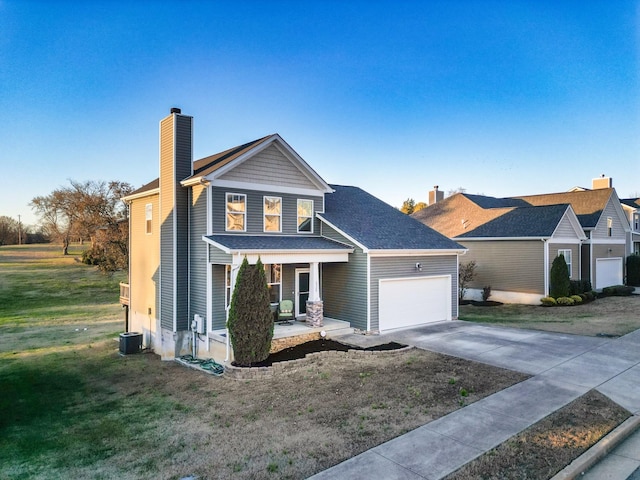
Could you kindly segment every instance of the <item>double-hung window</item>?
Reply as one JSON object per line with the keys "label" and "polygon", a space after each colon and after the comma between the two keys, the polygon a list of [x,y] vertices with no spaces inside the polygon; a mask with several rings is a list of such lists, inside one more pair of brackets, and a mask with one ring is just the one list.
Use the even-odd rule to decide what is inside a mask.
{"label": "double-hung window", "polygon": [[264,196],[264,232],[281,232],[282,230],[281,214],[282,210],[282,199],[279,197]]}
{"label": "double-hung window", "polygon": [[613,221],[611,217],[607,217],[607,236],[610,237],[612,236]]}
{"label": "double-hung window", "polygon": [[226,231],[246,231],[246,195],[242,194],[228,193],[226,195]]}
{"label": "double-hung window", "polygon": [[281,264],[265,264],[264,266],[267,283],[269,292],[270,302],[272,304],[276,304],[280,302],[281,298],[280,294],[281,290]]}
{"label": "double-hung window", "polygon": [[300,233],[313,233],[313,200],[301,199],[297,199],[297,231]]}
{"label": "double-hung window", "polygon": [[152,233],[152,228],[153,208],[153,204],[150,203],[145,205],[145,230],[147,235],[153,234]]}
{"label": "double-hung window", "polygon": [[571,279],[572,275],[572,253],[571,249],[559,249],[558,252],[558,256],[562,255],[564,258],[568,268],[569,276]]}

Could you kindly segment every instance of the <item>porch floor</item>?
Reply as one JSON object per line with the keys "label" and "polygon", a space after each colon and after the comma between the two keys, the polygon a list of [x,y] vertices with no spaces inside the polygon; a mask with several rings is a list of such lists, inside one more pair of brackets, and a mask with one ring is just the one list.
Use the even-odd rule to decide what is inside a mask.
{"label": "porch floor", "polygon": [[324,331],[327,333],[327,336],[339,335],[349,333],[353,333],[353,328],[351,328],[349,322],[332,319],[324,317],[322,327],[310,327],[303,321],[292,321],[291,325],[276,323],[275,322],[273,338],[277,339]]}

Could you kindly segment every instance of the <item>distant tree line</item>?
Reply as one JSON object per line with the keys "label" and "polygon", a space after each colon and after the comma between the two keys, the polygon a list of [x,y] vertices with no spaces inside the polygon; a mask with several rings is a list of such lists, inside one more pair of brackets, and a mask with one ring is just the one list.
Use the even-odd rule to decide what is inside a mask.
{"label": "distant tree line", "polygon": [[25,226],[20,221],[8,216],[0,216],[0,246],[7,245],[14,245],[38,243],[45,243],[49,241],[47,235],[43,231],[32,226]]}
{"label": "distant tree line", "polygon": [[89,181],[81,182],[69,180],[70,185],[57,188],[48,195],[35,197],[29,204],[39,217],[43,231],[50,237],[51,241],[61,243],[63,255],[67,255],[70,242],[76,239],[80,241],[90,241],[92,246],[83,254],[83,260],[87,263],[98,265],[103,271],[113,271],[126,268],[128,260],[128,214],[127,207],[121,199],[134,190],[129,183],[117,181]]}

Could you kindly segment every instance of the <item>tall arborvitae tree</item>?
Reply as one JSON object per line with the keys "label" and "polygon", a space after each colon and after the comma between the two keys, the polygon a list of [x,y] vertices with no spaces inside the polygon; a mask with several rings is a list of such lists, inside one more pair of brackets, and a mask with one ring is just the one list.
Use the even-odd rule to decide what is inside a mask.
{"label": "tall arborvitae tree", "polygon": [[558,255],[553,261],[550,273],[550,289],[549,296],[554,298],[567,297],[570,291],[570,279],[568,267],[563,255]]}
{"label": "tall arborvitae tree", "polygon": [[227,327],[228,327],[236,364],[242,366],[249,366],[253,363],[263,361],[268,357],[271,346],[274,325],[273,316],[270,307],[269,293],[263,264],[259,258],[255,266],[249,265],[246,256],[239,270],[229,312]]}
{"label": "tall arborvitae tree", "polygon": [[627,280],[626,284],[630,286],[640,286],[640,254],[633,254],[628,256],[626,260],[627,274]]}

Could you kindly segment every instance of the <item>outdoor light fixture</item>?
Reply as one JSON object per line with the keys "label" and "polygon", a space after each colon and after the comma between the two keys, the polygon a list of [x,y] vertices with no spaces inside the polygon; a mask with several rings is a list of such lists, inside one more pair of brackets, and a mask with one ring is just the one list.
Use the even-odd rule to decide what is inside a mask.
{"label": "outdoor light fixture", "polygon": [[322,330],[320,333],[320,336],[323,338],[327,337],[326,336],[326,331]]}
{"label": "outdoor light fixture", "polygon": [[415,267],[417,271],[422,271],[422,268],[421,263],[417,263],[416,262]]}

